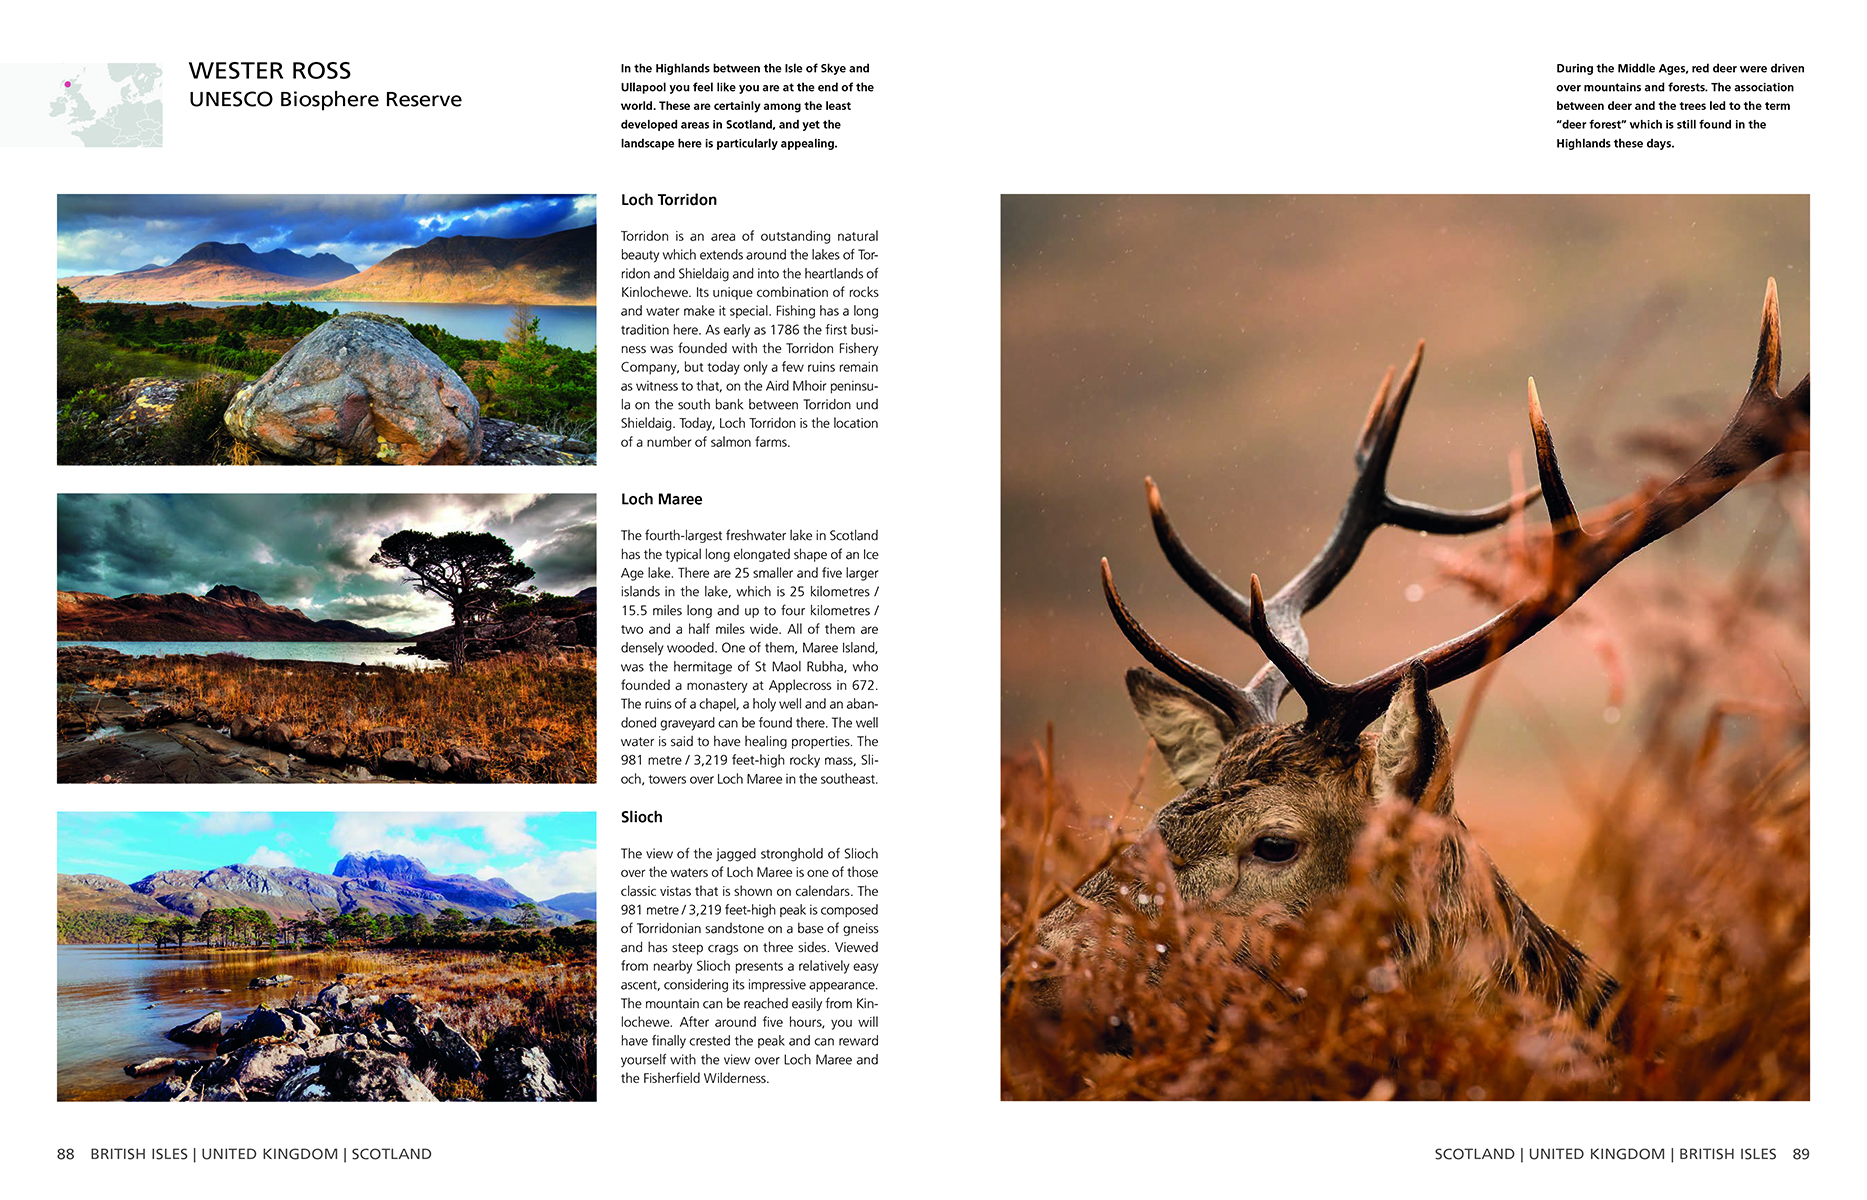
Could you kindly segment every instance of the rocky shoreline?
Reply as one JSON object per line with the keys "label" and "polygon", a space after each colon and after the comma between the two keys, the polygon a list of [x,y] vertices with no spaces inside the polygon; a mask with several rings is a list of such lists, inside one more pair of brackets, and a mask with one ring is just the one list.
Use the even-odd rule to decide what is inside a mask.
{"label": "rocky shoreline", "polygon": [[[213,1058],[156,1058],[123,1066],[127,1076],[166,1075],[160,1082],[127,1100],[153,1102],[249,1101],[438,1101],[422,1074],[431,1067],[436,1076],[474,1085],[482,1099],[506,1101],[569,1101],[538,1039],[515,1026],[499,1029],[483,1055],[439,1015],[426,1012],[410,993],[353,996],[346,974],[319,992],[315,1001],[276,1008],[263,1004],[239,1022],[226,1027],[218,1010],[171,1030],[167,1036],[178,1043],[212,1046]],[[250,988],[283,987],[295,982],[291,975],[254,978]]]}
{"label": "rocky shoreline", "polygon": [[[59,647],[58,782],[209,782],[298,783],[484,782],[490,779],[490,758],[484,748],[470,744],[449,745],[439,754],[418,755],[406,746],[407,730],[393,727],[378,728],[350,738],[308,725],[284,722],[262,725],[243,715],[228,715],[168,693],[117,686],[98,688],[93,681],[121,670],[132,658],[105,646]],[[233,665],[259,664],[308,673],[367,675],[387,673],[393,668],[303,661],[251,660],[232,655],[175,656],[203,661],[224,657]]]}

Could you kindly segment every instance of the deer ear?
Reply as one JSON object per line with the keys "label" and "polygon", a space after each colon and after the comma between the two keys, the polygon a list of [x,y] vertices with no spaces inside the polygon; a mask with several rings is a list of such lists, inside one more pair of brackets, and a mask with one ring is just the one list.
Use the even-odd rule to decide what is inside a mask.
{"label": "deer ear", "polygon": [[1234,722],[1210,703],[1148,670],[1135,668],[1126,672],[1126,687],[1141,723],[1162,754],[1173,776],[1183,788],[1193,788],[1209,778],[1225,745],[1237,734]]}
{"label": "deer ear", "polygon": [[1430,804],[1431,811],[1444,815],[1451,811],[1450,744],[1443,722],[1431,695],[1424,666],[1418,659],[1410,662],[1388,706],[1376,744],[1372,792],[1377,802],[1400,798],[1413,805]]}

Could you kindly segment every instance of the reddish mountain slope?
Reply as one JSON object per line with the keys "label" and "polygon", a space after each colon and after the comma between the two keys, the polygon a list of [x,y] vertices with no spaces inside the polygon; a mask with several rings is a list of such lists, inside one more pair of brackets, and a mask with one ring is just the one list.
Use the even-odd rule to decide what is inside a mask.
{"label": "reddish mountain slope", "polygon": [[184,593],[161,595],[138,593],[113,598],[98,593],[58,592],[58,639],[62,641],[405,641],[406,637],[340,620],[313,621],[297,609],[268,604],[257,593],[223,583],[200,596]]}
{"label": "reddish mountain slope", "polygon": [[207,242],[197,245],[168,266],[149,265],[118,274],[64,277],[58,281],[87,302],[110,301],[135,302],[216,299],[231,295],[281,291],[317,286],[357,274],[355,267],[331,254],[304,256],[282,248],[261,254],[242,243]]}

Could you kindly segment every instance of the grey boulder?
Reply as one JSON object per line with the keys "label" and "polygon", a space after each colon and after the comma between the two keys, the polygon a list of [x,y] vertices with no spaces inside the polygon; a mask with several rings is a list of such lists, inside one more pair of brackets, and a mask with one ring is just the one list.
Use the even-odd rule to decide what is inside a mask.
{"label": "grey boulder", "polygon": [[457,375],[398,322],[374,313],[352,313],[334,317],[305,336],[258,380],[241,388],[227,407],[224,422],[235,439],[265,459],[307,463],[463,464],[479,460],[483,436],[478,401]]}
{"label": "grey boulder", "polygon": [[373,1051],[344,1051],[325,1058],[315,1069],[308,1068],[293,1075],[281,1085],[276,1098],[281,1101],[394,1101],[435,1102],[436,1098],[399,1056]]}
{"label": "grey boulder", "polygon": [[488,1083],[485,1090],[488,1099],[504,1101],[557,1101],[569,1098],[553,1074],[548,1057],[541,1047],[528,1043],[522,1031],[508,1027],[499,1032],[483,1061]]}
{"label": "grey boulder", "polygon": [[461,1034],[446,1023],[444,1019],[436,1017],[428,1028],[421,1032],[421,1043],[429,1058],[439,1067],[455,1077],[467,1079],[480,1069],[480,1056]]}
{"label": "grey boulder", "polygon": [[222,1022],[222,1014],[218,1010],[206,1014],[193,1022],[172,1028],[166,1035],[168,1039],[179,1042],[194,1044],[210,1043],[215,1041],[221,1036]]}

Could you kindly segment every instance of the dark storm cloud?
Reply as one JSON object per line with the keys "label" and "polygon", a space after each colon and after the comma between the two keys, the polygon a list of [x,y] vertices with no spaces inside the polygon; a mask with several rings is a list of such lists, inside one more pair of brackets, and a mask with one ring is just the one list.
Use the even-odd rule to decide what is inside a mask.
{"label": "dark storm cloud", "polygon": [[525,560],[537,571],[536,581],[541,588],[556,592],[573,592],[588,584],[579,582],[589,575],[587,564],[595,560],[597,533],[595,524],[587,524],[559,532],[529,554]]}
{"label": "dark storm cloud", "polygon": [[325,606],[327,616],[365,623],[380,623],[392,618],[428,615],[428,602],[418,594],[412,592],[404,595],[366,596],[344,596]]}
{"label": "dark storm cloud", "polygon": [[359,621],[402,632],[426,630],[446,621],[446,609],[402,583],[399,574],[368,562],[383,538],[402,529],[486,531],[507,539],[519,559],[535,567],[539,587],[571,594],[595,583],[595,497],[586,495],[301,496],[297,495],[116,495],[70,494],[59,496],[58,589],[118,595],[136,592],[199,594],[223,582],[256,592],[271,603],[301,608],[311,617]]}
{"label": "dark storm cloud", "polygon": [[593,223],[594,197],[557,194],[466,194],[462,195],[60,195],[58,205],[58,269],[60,275],[110,273],[173,260],[202,241],[242,242],[261,252],[283,247],[304,254],[333,253],[362,269],[401,247],[418,245],[436,236],[474,235],[513,238],[536,236]]}
{"label": "dark storm cloud", "polygon": [[533,583],[543,590],[570,595],[591,585],[596,554],[596,499],[593,495],[555,494],[535,497],[506,522],[489,525],[489,531],[505,536],[536,573]]}

